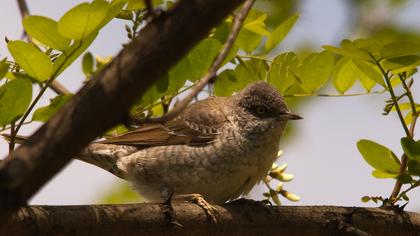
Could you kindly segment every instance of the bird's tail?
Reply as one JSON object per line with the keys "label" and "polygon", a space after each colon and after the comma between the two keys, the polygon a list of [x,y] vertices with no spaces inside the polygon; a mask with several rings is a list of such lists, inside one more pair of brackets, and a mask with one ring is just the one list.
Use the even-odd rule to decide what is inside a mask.
{"label": "bird's tail", "polygon": [[86,148],[79,154],[74,157],[77,159],[86,162],[101,168],[123,179],[127,179],[127,170],[121,165],[119,165],[119,161],[124,157],[129,155],[139,150],[135,146],[117,145],[109,144],[93,143]]}
{"label": "bird's tail", "polygon": [[[123,157],[131,154],[139,150],[133,146],[105,144],[94,143],[91,144],[74,157],[74,158],[87,163],[94,165],[107,171],[125,180],[127,175],[127,171],[118,165],[118,161]],[[13,139],[15,143],[21,144],[28,139],[28,137],[22,136],[17,136]],[[12,137],[8,134],[1,134],[6,141],[10,142]]]}

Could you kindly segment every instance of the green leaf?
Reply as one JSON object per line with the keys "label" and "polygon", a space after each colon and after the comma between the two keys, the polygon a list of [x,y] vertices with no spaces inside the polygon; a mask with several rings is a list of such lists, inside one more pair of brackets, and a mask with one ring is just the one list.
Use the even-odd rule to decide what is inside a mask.
{"label": "green leaf", "polygon": [[[142,9],[146,7],[145,2],[144,0],[129,0],[126,7],[126,10],[137,10]],[[152,0],[152,5],[159,5],[163,3],[163,0]]]}
{"label": "green leaf", "polygon": [[319,53],[313,53],[307,56],[304,60],[302,66],[298,70],[298,76],[302,83],[301,86],[304,91],[308,93],[312,93],[322,87],[329,78],[332,70],[335,63],[335,58],[333,54],[324,50],[323,52]]}
{"label": "green leaf", "polygon": [[85,75],[88,76],[93,73],[94,61],[93,55],[89,52],[88,52],[83,56],[82,61],[82,70]]}
{"label": "green leaf", "polygon": [[0,61],[0,80],[5,77],[8,72],[9,68],[9,63],[8,65],[7,60],[5,57],[4,59]]}
{"label": "green leaf", "polygon": [[33,44],[31,44],[18,40],[16,41],[9,41],[8,48],[10,52],[15,60],[15,62],[19,64],[29,75],[39,81],[44,81],[50,78],[53,69],[53,65],[49,57],[36,48]]}
{"label": "green leaf", "polygon": [[376,178],[382,178],[380,179],[389,178],[395,178],[399,175],[396,173],[392,173],[384,172],[379,170],[375,170],[373,171],[372,172],[372,176]]}
{"label": "green leaf", "polygon": [[410,175],[420,176],[420,162],[412,160],[408,160],[408,170]]}
{"label": "green leaf", "polygon": [[254,82],[258,80],[265,80],[267,72],[267,66],[263,60],[253,59],[241,62],[234,70],[228,70],[221,73],[215,81],[215,94],[219,96],[228,96],[235,92],[240,91],[250,83]]}
{"label": "green leaf", "polygon": [[408,158],[416,161],[420,162],[420,139],[419,141],[415,141],[410,137],[405,137],[401,139],[401,144],[405,154],[406,154]]}
{"label": "green leaf", "polygon": [[398,41],[396,42],[392,42],[385,45],[380,49],[380,55],[384,58],[392,58],[404,56],[415,55],[420,53],[420,44],[415,42],[409,41]]}
{"label": "green leaf", "polygon": [[288,19],[280,24],[271,34],[267,40],[265,46],[266,50],[269,51],[275,47],[280,43],[281,43],[286,36],[295,24],[299,17],[299,15],[294,15]]}
{"label": "green leaf", "polygon": [[218,40],[210,38],[207,38],[198,45],[185,57],[176,65],[169,71],[170,84],[171,90],[177,90],[184,85],[186,80],[192,81],[193,82],[199,79],[207,72],[213,61],[219,52],[222,46]]}
{"label": "green leaf", "polygon": [[28,34],[33,38],[37,40],[44,45],[60,51],[63,51],[69,47],[70,40],[61,35],[58,30],[57,22],[47,17],[41,16],[33,15],[24,18],[22,22],[25,29]]}
{"label": "green leaf", "polygon": [[254,10],[252,10],[248,15],[244,23],[243,28],[247,30],[258,34],[267,36],[271,34],[270,33],[265,27],[265,23],[263,22],[267,19],[267,14]]}
{"label": "green leaf", "polygon": [[258,80],[265,80],[267,72],[267,66],[265,63],[265,61],[256,59],[251,59],[239,64],[235,69],[235,77],[236,75],[238,81],[243,85],[241,89],[247,85],[249,83],[254,82]]}
{"label": "green leaf", "polygon": [[332,73],[333,83],[338,92],[342,93],[343,94],[349,89],[353,86],[359,75],[359,71],[358,69],[350,59],[345,57],[342,57],[337,63]]}
{"label": "green leaf", "polygon": [[[371,38],[369,38],[365,39],[357,39],[352,42],[352,46],[349,46],[348,42],[346,41],[342,43],[345,44],[350,47],[354,47],[361,50],[367,55],[370,57],[366,58],[365,57],[366,61],[371,61],[373,56],[376,60],[377,60],[381,59],[380,52],[379,54],[380,49],[383,45],[387,43],[386,40]],[[367,51],[368,52],[370,53],[368,55]]]}
{"label": "green leaf", "polygon": [[386,88],[385,82],[383,76],[375,69],[376,67],[361,60],[353,60],[354,64],[365,74],[374,81],[379,84]]}
{"label": "green leaf", "polygon": [[367,196],[363,196],[361,199],[362,202],[366,203],[370,201],[371,199],[371,197]]}
{"label": "green leaf", "polygon": [[283,94],[290,88],[295,81],[294,71],[298,64],[298,59],[295,53],[291,52],[287,52],[279,55],[275,58],[271,64],[270,70],[269,70],[267,82],[273,85]]}
{"label": "green leaf", "polygon": [[17,120],[26,110],[31,102],[32,94],[32,85],[30,81],[25,79],[15,79],[8,82],[0,87],[0,126],[4,126],[12,122]]}
{"label": "green leaf", "polygon": [[371,60],[371,58],[368,53],[355,46],[350,40],[345,39],[340,43],[341,47],[337,47],[326,45],[323,46],[324,49],[333,53],[347,57],[353,59],[357,59],[369,61]]}
{"label": "green leaf", "polygon": [[159,79],[150,87],[149,88],[142,97],[140,103],[142,107],[153,104],[155,102],[166,94],[167,94],[178,91],[178,89],[177,89],[170,91],[167,90],[170,88],[170,82],[168,78],[168,76],[163,76],[163,77]]}
{"label": "green leaf", "polygon": [[383,60],[381,63],[385,69],[390,70],[394,74],[396,74],[404,72],[415,68],[420,65],[420,56],[415,55],[411,55],[409,56],[405,56],[387,59],[388,60]]}
{"label": "green leaf", "polygon": [[398,174],[400,166],[391,150],[384,146],[369,140],[358,140],[357,145],[358,149],[365,161],[375,169],[379,171],[391,174]]}
{"label": "green leaf", "polygon": [[250,53],[257,48],[260,44],[263,37],[259,34],[242,29],[239,34],[236,40],[235,39],[235,43],[239,48],[244,50],[245,52]]}
{"label": "green leaf", "polygon": [[368,92],[372,91],[371,90],[377,83],[364,73],[359,69],[358,70],[358,78],[361,84],[365,89]]}
{"label": "green leaf", "polygon": [[75,41],[71,47],[65,50],[65,52],[58,57],[55,61],[53,65],[53,73],[56,77],[60,74],[78,58],[91,44],[97,36],[97,33],[93,34],[92,34],[87,38],[82,41]]}
{"label": "green leaf", "polygon": [[99,30],[107,16],[110,8],[109,4],[105,1],[97,0],[90,3],[82,3],[71,9],[62,16],[58,23],[58,31],[65,37],[70,39],[81,40],[86,38]]}
{"label": "green leaf", "polygon": [[38,121],[45,122],[60,109],[63,105],[69,101],[72,96],[73,95],[59,95],[52,99],[51,100],[50,104],[47,106],[41,107],[36,110],[35,111],[32,117],[33,122],[34,121]]}
{"label": "green leaf", "polygon": [[240,90],[239,88],[243,86],[244,85],[240,85],[236,77],[234,70],[226,70],[219,74],[215,81],[214,89],[215,95],[220,96],[229,96],[233,94],[235,92]]}
{"label": "green leaf", "polygon": [[397,178],[398,181],[403,184],[407,184],[412,182],[413,180],[413,179],[410,175],[406,174],[401,174],[403,175],[399,175]]}

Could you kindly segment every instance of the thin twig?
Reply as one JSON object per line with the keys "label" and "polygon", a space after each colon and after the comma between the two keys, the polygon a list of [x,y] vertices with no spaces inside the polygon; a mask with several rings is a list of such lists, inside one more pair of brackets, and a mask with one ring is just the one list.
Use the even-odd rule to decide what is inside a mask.
{"label": "thin twig", "polygon": [[239,12],[235,16],[231,30],[231,31],[223,47],[218,55],[213,62],[209,70],[199,81],[192,89],[191,93],[185,98],[178,103],[171,111],[164,115],[160,117],[154,118],[148,118],[139,122],[142,123],[157,123],[164,122],[170,120],[174,118],[181,113],[206,85],[210,80],[216,77],[217,71],[220,67],[227,56],[234,42],[238,35],[242,25],[255,0],[247,0]]}
{"label": "thin twig", "polygon": [[[410,102],[412,110],[412,122],[409,129],[409,133],[408,137],[414,137],[414,132],[418,115],[416,108],[416,105],[409,86],[406,83],[404,79],[401,74],[398,74],[399,77],[405,90]],[[390,197],[391,201],[399,201],[397,200],[403,195],[399,194],[401,190],[403,184],[397,179]],[[403,175],[405,173],[407,166],[408,162],[408,158],[406,154],[403,154],[401,158],[401,163],[399,171],[399,175]],[[397,105],[396,108],[397,110]]]}
{"label": "thin twig", "polygon": [[[8,158],[11,158],[12,157],[15,145],[15,142],[10,142],[9,145],[9,149]],[[11,126],[10,133],[12,135],[16,134],[15,133],[15,122],[12,122],[10,128]]]}

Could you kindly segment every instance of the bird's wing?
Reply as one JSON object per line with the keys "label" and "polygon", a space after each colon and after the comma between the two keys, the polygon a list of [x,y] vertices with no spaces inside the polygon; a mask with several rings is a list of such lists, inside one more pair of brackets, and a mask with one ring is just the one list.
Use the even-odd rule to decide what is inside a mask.
{"label": "bird's wing", "polygon": [[220,105],[220,101],[225,98],[212,97],[202,101],[194,103],[185,109],[178,117],[163,124],[145,124],[131,131],[125,133],[119,136],[113,137],[100,142],[99,143],[125,145],[132,145],[145,147],[167,145],[179,145],[183,144],[194,145],[204,145],[212,142],[217,136],[222,128],[228,121]]}

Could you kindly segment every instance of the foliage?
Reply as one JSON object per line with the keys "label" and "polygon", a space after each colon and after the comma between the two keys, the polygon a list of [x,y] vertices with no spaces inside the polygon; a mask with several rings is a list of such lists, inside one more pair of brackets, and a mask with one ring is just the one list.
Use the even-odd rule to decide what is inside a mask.
{"label": "foliage", "polygon": [[[365,161],[374,168],[372,175],[378,178],[395,178],[398,186],[404,185],[409,186],[406,190],[394,192],[389,198],[364,196],[363,201],[386,201],[394,204],[402,199],[408,201],[407,192],[420,185],[420,141],[415,139],[413,133],[419,113],[419,105],[415,102],[410,89],[414,81],[413,77],[420,63],[420,44],[416,40],[385,39],[374,37],[354,40],[344,39],[339,46],[325,45],[324,50],[303,55],[297,52],[276,52],[278,47],[299,19],[299,15],[295,14],[280,21],[270,21],[270,27],[267,26],[268,13],[253,8],[249,14],[222,68],[209,91],[210,95],[227,96],[242,89],[249,83],[262,79],[275,87],[286,97],[317,96],[343,96],[382,93],[390,97],[385,103],[384,114],[397,113],[406,136],[401,139],[403,155],[400,159],[389,148],[369,140],[360,140],[356,145]],[[0,89],[0,124],[4,130],[10,129],[12,138],[16,135],[30,113],[36,108],[31,120],[45,122],[70,99],[71,95],[58,95],[51,99],[50,105],[43,107],[36,107],[38,100],[56,78],[84,53],[82,61],[82,71],[88,78],[102,70],[112,58],[95,57],[86,50],[106,24],[114,18],[127,20],[126,30],[128,39],[133,40],[147,23],[148,14],[143,1],[127,0],[95,0],[89,3],[82,3],[69,10],[57,21],[44,16],[30,16],[23,19],[23,25],[29,36],[34,40],[30,43],[19,40],[8,40],[8,48],[14,60],[0,60],[0,76],[6,78]],[[165,113],[176,96],[193,86],[207,71],[228,37],[232,23],[232,17],[228,17],[221,25],[216,28],[143,95],[132,108],[132,115],[136,117],[156,116]],[[268,185],[273,178],[285,183],[293,178],[284,172],[286,166],[273,166],[265,182],[269,190],[264,197],[280,205],[279,195],[293,201],[300,199],[282,188],[282,184],[274,190]],[[172,1],[157,0],[152,3],[164,10],[172,7]],[[322,94],[318,93],[328,84],[332,84],[338,94]],[[40,91],[32,100],[32,86],[42,86]],[[354,85],[359,84],[364,91],[354,94],[347,93],[350,90],[359,88]],[[117,127],[114,131],[118,132],[122,127]],[[403,91],[399,95],[396,91]]]}

